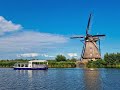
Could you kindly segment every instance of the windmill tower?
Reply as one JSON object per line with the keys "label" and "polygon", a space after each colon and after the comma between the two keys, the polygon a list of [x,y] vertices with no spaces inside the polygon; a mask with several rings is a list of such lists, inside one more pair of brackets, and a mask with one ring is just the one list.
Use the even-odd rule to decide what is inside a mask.
{"label": "windmill tower", "polygon": [[[81,36],[74,36],[70,38],[72,39],[79,38],[82,43],[84,44],[83,47],[81,55],[81,60],[84,62],[88,62],[89,60],[93,60],[100,59],[101,58],[100,45],[100,37],[104,37],[106,35],[92,35],[88,33],[90,24],[91,18],[92,15],[90,14],[88,21],[88,23],[86,31],[86,35],[85,36],[79,35]],[[97,44],[98,41],[98,46]]]}

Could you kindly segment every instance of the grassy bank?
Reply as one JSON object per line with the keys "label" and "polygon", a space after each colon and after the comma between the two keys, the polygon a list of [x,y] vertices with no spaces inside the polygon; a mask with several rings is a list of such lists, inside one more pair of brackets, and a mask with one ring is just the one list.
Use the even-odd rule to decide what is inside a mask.
{"label": "grassy bank", "polygon": [[[75,62],[67,61],[62,62],[58,62],[54,60],[48,61],[49,64],[48,65],[49,68],[72,68],[76,67]],[[20,61],[16,60],[3,60],[1,61],[0,62],[0,68],[9,68],[13,67],[15,63],[26,63],[29,61],[27,60],[28,61],[24,60]]]}
{"label": "grassy bank", "polygon": [[108,64],[103,60],[99,60],[95,61],[89,61],[87,65],[85,65],[89,68],[120,68],[120,63],[114,64]]}
{"label": "grassy bank", "polygon": [[[51,68],[72,68],[76,67],[76,65],[75,62],[76,64],[76,59],[74,58],[70,59],[66,59],[66,57],[62,55],[57,55],[55,59],[53,60],[48,60],[48,67]],[[15,60],[0,60],[0,67],[13,67],[15,63],[28,63],[29,60],[17,59]]]}
{"label": "grassy bank", "polygon": [[104,56],[104,59],[100,59],[96,61],[89,61],[87,65],[88,68],[120,68],[120,53],[109,53],[111,54],[106,53]]}
{"label": "grassy bank", "polygon": [[[120,53],[111,53],[109,54],[107,53],[105,54],[103,59],[95,60],[97,61],[92,61],[92,60],[87,63],[87,65],[85,65],[86,67],[91,68],[120,68]],[[76,59],[74,58],[70,59],[66,59],[66,57],[62,55],[57,55],[55,59],[53,60],[48,60],[48,67],[51,68],[75,68],[76,66]],[[0,67],[4,67],[5,68],[10,67],[14,67],[12,66],[16,63],[26,63],[30,60],[16,59],[14,60],[0,60]]]}
{"label": "grassy bank", "polygon": [[0,60],[0,67],[3,68],[9,68],[13,67],[15,63],[25,63],[29,61],[27,60],[20,59],[16,59],[14,60]]}
{"label": "grassy bank", "polygon": [[62,61],[60,62],[53,60],[49,61],[47,62],[49,62],[48,67],[51,68],[75,68],[76,66],[75,62],[68,60],[70,61]]}

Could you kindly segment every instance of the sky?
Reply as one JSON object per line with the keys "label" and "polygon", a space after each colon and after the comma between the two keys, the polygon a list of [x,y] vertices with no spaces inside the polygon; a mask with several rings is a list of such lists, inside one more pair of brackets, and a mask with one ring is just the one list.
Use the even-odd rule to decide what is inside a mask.
{"label": "sky", "polygon": [[77,39],[71,40],[70,37],[74,35],[85,35],[85,32],[88,20],[89,14],[92,13],[92,19],[91,21],[89,33],[92,34],[104,34],[107,36],[103,38],[101,38],[101,46],[102,58],[106,52],[111,53],[115,53],[120,52],[120,19],[120,9],[119,11],[120,5],[120,0],[0,0],[0,59],[14,59],[18,58],[29,59],[35,58],[36,59],[54,59],[56,55],[60,54],[64,55],[68,58],[77,57],[75,58],[80,58],[80,55],[82,50],[83,44],[79,41],[81,40]]}

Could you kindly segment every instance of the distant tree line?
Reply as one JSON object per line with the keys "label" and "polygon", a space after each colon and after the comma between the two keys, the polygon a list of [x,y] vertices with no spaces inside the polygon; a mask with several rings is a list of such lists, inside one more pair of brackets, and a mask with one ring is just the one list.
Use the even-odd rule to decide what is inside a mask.
{"label": "distant tree line", "polygon": [[87,67],[100,68],[105,68],[103,67],[108,68],[120,68],[120,53],[109,53],[111,54],[107,53],[104,55],[104,59],[100,59],[96,61],[92,61],[92,60],[88,62]]}
{"label": "distant tree line", "polygon": [[[87,63],[86,67],[91,68],[120,68],[120,53],[109,53],[111,54],[107,53],[105,54],[103,59],[99,59],[95,61],[92,61],[92,60]],[[57,55],[55,59],[53,60],[48,60],[48,64],[49,62],[48,67],[51,68],[72,68],[76,67],[76,63],[77,59],[75,58],[67,59],[65,56],[61,55]],[[29,60],[25,59],[17,59],[13,60],[0,60],[0,67],[13,67],[15,63],[28,63]]]}
{"label": "distant tree line", "polygon": [[49,65],[48,66],[48,67],[53,68],[72,68],[76,67],[76,64],[75,63],[77,59],[73,58],[69,59],[66,59],[66,57],[62,55],[57,55],[55,59],[56,60],[48,60]]}
{"label": "distant tree line", "polygon": [[[53,60],[48,60],[48,67],[51,68],[72,68],[76,67],[76,64],[75,63],[77,59],[73,58],[69,59],[66,59],[66,57],[62,55],[57,55],[55,59]],[[15,63],[28,63],[29,60],[25,59],[16,59],[14,60],[0,60],[0,67],[7,67],[5,68],[9,67],[13,67]],[[43,62],[43,64],[44,64],[44,63]]]}

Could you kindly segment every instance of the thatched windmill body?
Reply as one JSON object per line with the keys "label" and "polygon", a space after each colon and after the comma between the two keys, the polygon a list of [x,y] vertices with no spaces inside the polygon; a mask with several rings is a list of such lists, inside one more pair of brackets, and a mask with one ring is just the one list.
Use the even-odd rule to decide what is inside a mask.
{"label": "thatched windmill body", "polygon": [[[74,36],[70,38],[72,39],[79,38],[82,43],[84,44],[83,47],[81,55],[81,60],[85,62],[89,62],[87,61],[92,60],[100,59],[101,58],[100,45],[100,37],[104,37],[105,35],[104,34],[100,35],[92,35],[88,33],[91,19],[91,14],[90,14],[87,27],[86,31],[86,35],[85,36],[79,35],[81,36]],[[98,46],[97,44],[98,41]]]}

